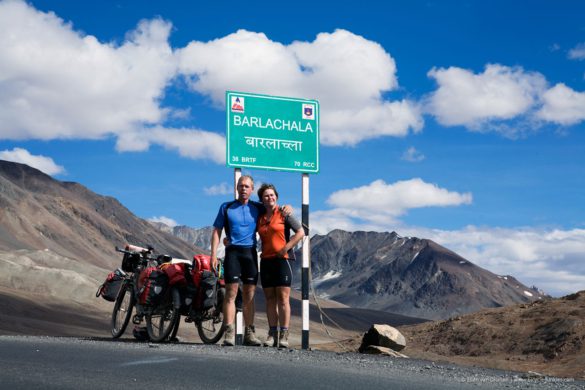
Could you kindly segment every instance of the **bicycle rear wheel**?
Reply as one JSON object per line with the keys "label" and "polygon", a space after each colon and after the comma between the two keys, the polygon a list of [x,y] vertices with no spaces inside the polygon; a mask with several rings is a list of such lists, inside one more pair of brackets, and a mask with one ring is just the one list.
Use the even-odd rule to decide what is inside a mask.
{"label": "bicycle rear wheel", "polygon": [[130,320],[135,303],[131,284],[125,283],[117,296],[112,314],[111,323],[111,333],[113,338],[119,338],[125,331]]}
{"label": "bicycle rear wheel", "polygon": [[180,318],[179,308],[175,306],[172,298],[173,294],[170,294],[170,299],[154,308],[145,315],[146,320],[147,330],[151,341],[158,342],[166,341],[177,324]]}
{"label": "bicycle rear wheel", "polygon": [[223,298],[225,295],[225,288],[217,288],[216,304],[212,308],[208,310],[208,315],[205,315],[203,319],[196,321],[196,325],[199,336],[205,344],[214,344],[218,342],[223,335],[225,330],[223,322],[223,314],[222,310],[223,304]]}

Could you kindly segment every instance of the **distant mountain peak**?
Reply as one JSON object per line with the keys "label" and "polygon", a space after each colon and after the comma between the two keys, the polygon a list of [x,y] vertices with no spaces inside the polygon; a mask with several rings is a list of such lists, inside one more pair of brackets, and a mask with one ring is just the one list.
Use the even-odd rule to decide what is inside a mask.
{"label": "distant mountain peak", "polygon": [[403,237],[395,233],[361,232],[349,232],[335,230],[326,235],[316,236],[311,240],[311,263],[313,279],[317,281],[316,290],[323,295],[353,307],[362,307],[392,312],[416,317],[433,319],[444,318],[489,307],[496,307],[539,299],[544,295],[525,286],[512,277],[501,278],[431,240],[412,237]]}

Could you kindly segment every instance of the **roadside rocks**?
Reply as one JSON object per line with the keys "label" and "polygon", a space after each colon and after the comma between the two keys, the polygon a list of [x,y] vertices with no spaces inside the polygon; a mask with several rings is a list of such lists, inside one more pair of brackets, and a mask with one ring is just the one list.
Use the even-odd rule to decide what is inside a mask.
{"label": "roadside rocks", "polygon": [[388,325],[382,324],[374,324],[364,335],[360,346],[358,350],[361,353],[385,355],[399,357],[408,357],[400,353],[406,346],[406,339],[398,330]]}

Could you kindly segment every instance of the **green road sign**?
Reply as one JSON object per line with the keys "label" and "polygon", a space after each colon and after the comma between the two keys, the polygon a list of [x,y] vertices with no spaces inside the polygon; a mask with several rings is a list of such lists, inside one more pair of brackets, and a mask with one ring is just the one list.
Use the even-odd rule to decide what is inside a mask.
{"label": "green road sign", "polygon": [[314,173],[319,172],[319,101],[311,100],[226,91],[227,128],[226,159],[228,166]]}

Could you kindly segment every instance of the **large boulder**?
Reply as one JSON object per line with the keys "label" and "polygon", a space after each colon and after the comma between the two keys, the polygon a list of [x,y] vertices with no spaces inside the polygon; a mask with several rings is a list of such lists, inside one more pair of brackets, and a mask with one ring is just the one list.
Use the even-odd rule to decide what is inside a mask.
{"label": "large boulder", "polygon": [[380,324],[375,324],[364,334],[359,352],[365,353],[369,346],[379,346],[389,348],[395,351],[402,351],[406,346],[406,339],[399,331],[390,325]]}

